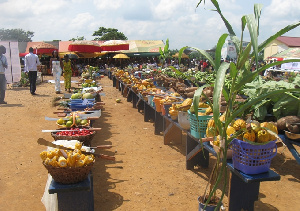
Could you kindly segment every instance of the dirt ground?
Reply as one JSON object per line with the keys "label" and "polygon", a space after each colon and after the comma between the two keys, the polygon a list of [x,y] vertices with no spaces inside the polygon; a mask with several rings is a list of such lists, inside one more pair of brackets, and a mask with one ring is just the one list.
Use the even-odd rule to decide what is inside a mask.
{"label": "dirt ground", "polygon": [[[200,168],[190,171],[185,169],[185,141],[180,145],[164,145],[162,136],[154,135],[153,123],[143,121],[143,115],[122,97],[119,91],[112,86],[112,82],[106,77],[100,81],[105,93],[102,99],[106,104],[100,119],[95,122],[94,126],[103,128],[96,135],[92,142],[93,146],[104,144],[113,144],[113,149],[99,151],[102,153],[116,156],[116,162],[98,159],[93,167],[94,185],[94,201],[96,211],[101,210],[105,211],[114,210],[158,210],[165,211],[198,210],[197,197],[203,192],[215,158],[211,157],[210,167],[206,169]],[[47,171],[42,165],[39,153],[46,148],[37,144],[37,139],[41,137],[51,141],[53,140],[49,133],[42,133],[41,129],[56,129],[55,121],[45,121],[45,116],[56,117],[53,113],[57,109],[52,106],[52,101],[55,96],[54,85],[44,82],[37,86],[36,96],[30,95],[29,88],[8,88],[6,96],[7,105],[0,105],[1,154],[0,171],[0,211],[20,210],[24,211],[39,210],[46,210],[41,201],[47,179]],[[272,169],[281,175],[281,181],[261,182],[259,198],[255,205],[255,210],[299,210],[300,204],[300,167],[287,149],[281,154],[283,148],[279,148],[279,153],[272,161]],[[121,98],[123,102],[118,104],[115,102],[116,98]],[[226,196],[224,200],[225,206],[228,205]],[[43,80],[52,79],[49,75]]]}

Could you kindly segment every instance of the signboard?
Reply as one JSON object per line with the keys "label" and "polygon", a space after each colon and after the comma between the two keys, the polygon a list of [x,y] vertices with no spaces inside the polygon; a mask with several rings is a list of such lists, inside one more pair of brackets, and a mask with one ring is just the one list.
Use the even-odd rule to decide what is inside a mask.
{"label": "signboard", "polygon": [[0,45],[3,45],[6,49],[6,54],[4,54],[7,59],[8,66],[5,72],[7,83],[10,83],[19,82],[21,78],[21,68],[19,54],[18,42],[2,41],[0,41]]}

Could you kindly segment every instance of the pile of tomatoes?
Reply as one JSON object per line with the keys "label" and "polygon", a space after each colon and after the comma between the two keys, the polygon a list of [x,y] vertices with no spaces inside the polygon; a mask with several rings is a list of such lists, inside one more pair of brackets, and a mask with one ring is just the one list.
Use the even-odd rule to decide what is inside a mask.
{"label": "pile of tomatoes", "polygon": [[61,136],[83,136],[90,135],[94,133],[94,131],[92,131],[82,128],[70,128],[70,131],[65,131],[57,132],[56,135]]}

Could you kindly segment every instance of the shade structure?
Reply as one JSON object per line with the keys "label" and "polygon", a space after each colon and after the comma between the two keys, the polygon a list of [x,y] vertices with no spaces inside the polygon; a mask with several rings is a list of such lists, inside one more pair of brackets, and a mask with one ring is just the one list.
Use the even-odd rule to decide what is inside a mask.
{"label": "shade structure", "polygon": [[128,59],[131,57],[129,57],[125,54],[117,54],[112,58],[119,59]]}
{"label": "shade structure", "polygon": [[[187,55],[184,53],[182,53],[181,58],[189,58],[188,55]],[[177,58],[179,58],[179,54],[177,51],[177,53],[172,56],[172,57]]]}
{"label": "shade structure", "polygon": [[86,53],[90,53],[101,52],[101,48],[99,44],[97,42],[89,41],[74,41],[69,45],[68,50],[71,51]]}
{"label": "shade structure", "polygon": [[65,55],[68,55],[70,59],[78,59],[79,57],[78,53],[77,55],[76,52],[59,52],[59,56],[60,58],[64,58]]}
{"label": "shade structure", "polygon": [[101,44],[101,50],[104,51],[116,51],[125,50],[129,50],[129,43],[127,41],[121,40],[108,40],[110,41],[105,41],[105,42]]}
{"label": "shade structure", "polygon": [[52,54],[52,52],[56,50],[57,51],[58,51],[57,47],[51,44],[43,42],[40,43],[36,45],[34,45],[31,47],[35,50],[34,51],[33,53],[41,55],[42,54]]}

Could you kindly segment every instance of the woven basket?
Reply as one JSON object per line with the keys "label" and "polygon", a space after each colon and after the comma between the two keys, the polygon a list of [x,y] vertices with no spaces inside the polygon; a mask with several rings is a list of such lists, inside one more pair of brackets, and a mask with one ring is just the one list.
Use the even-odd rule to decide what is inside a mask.
{"label": "woven basket", "polygon": [[47,169],[49,174],[51,175],[55,182],[61,183],[64,184],[71,184],[80,182],[86,179],[91,170],[92,167],[95,161],[88,165],[80,167],[67,167],[63,168],[59,167],[54,167],[50,165],[47,165],[43,162],[44,167]]}
{"label": "woven basket", "polygon": [[[96,131],[93,131],[93,133],[85,136],[64,136],[56,135],[57,132],[52,132],[51,135],[54,139],[55,140],[77,140],[83,143],[83,145],[88,146],[92,145],[91,144],[91,142],[96,133]],[[68,130],[71,128],[59,128],[61,129],[56,129],[59,130]],[[87,129],[90,127],[79,127],[77,128]]]}

